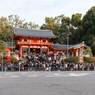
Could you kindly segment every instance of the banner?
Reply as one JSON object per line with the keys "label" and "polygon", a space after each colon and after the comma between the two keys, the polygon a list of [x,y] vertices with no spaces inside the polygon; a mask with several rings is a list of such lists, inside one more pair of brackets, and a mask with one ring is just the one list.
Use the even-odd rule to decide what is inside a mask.
{"label": "banner", "polygon": [[84,58],[82,56],[82,62],[84,65]]}
{"label": "banner", "polygon": [[8,61],[9,63],[10,61],[10,60],[7,54],[6,53],[6,57]]}
{"label": "banner", "polygon": [[94,61],[94,58],[92,54],[92,61]]}

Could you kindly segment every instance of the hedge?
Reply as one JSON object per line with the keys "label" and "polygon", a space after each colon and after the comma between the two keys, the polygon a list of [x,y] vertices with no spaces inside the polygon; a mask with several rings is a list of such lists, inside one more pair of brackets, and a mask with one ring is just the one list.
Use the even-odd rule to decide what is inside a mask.
{"label": "hedge", "polygon": [[66,59],[65,60],[65,61],[70,62],[71,61],[75,61],[73,62],[78,63],[78,57],[71,57]]}
{"label": "hedge", "polygon": [[[10,59],[12,63],[17,63],[19,61],[14,57],[10,56],[9,59]],[[3,56],[3,63],[4,63],[8,62],[7,58],[5,57],[7,56]]]}
{"label": "hedge", "polygon": [[[95,58],[94,56],[94,61],[92,61],[92,57],[84,57],[84,63],[95,63]],[[66,59],[65,60],[69,62],[71,61],[75,61],[73,62],[78,63],[78,57],[71,57]]]}

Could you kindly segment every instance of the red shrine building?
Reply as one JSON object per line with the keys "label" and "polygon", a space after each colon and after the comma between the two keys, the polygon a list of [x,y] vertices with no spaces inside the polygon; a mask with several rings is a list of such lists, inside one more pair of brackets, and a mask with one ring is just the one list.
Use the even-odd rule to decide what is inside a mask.
{"label": "red shrine building", "polygon": [[[18,48],[19,52],[20,56],[21,54],[21,59],[23,55],[26,56],[27,56],[31,53],[35,53],[38,54],[42,53],[47,54],[49,55],[52,51],[52,53],[55,57],[55,58],[62,53],[65,53],[63,54],[67,55],[67,45],[55,44],[54,44],[50,42],[49,43],[49,39],[53,38],[57,38],[56,37],[51,30],[34,30],[18,28],[14,28],[14,31],[13,36],[14,40],[17,40],[17,42],[15,46],[16,47]],[[83,50],[87,49],[87,47],[83,41],[82,43],[80,43],[73,45],[68,45],[68,53],[69,57],[77,57],[78,55],[78,48],[83,48]],[[7,45],[8,46],[9,46],[9,48],[7,46],[7,49],[8,50],[9,50],[9,52],[9,56],[12,48],[12,47],[10,47],[10,45],[8,45],[9,44],[7,41]],[[8,51],[5,52],[7,52],[8,54]],[[13,45],[13,49],[14,47]]]}
{"label": "red shrine building", "polygon": [[11,42],[6,42],[6,47],[7,45],[6,51],[5,49],[6,54],[10,56],[12,52],[12,49],[16,48],[15,47],[14,41],[13,43]]}
{"label": "red shrine building", "polygon": [[49,49],[52,45],[53,47],[53,43],[50,43],[49,40],[51,38],[56,38],[56,37],[51,30],[34,30],[24,29],[18,28],[14,28],[14,40],[18,40],[16,46],[19,50],[20,55],[21,53],[21,57],[22,59],[22,55],[26,56],[32,52],[33,53],[38,53],[36,54],[44,53],[49,55]]}
{"label": "red shrine building", "polygon": [[[68,57],[78,57],[78,49],[81,48],[84,50],[88,49],[87,48],[87,47],[84,42],[84,41],[81,43],[80,43],[73,45],[68,45]],[[67,45],[55,44],[51,47],[50,51],[51,50],[55,56],[60,55],[62,54],[60,53],[64,53],[67,57]]]}

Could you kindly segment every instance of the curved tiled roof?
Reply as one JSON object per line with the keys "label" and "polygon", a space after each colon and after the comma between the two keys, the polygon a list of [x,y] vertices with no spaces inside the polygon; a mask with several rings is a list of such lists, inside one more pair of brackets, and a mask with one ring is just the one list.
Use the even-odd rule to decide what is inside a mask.
{"label": "curved tiled roof", "polygon": [[[53,48],[58,49],[67,49],[67,45],[55,44],[51,47]],[[70,46],[72,45],[68,45],[68,49]]]}
{"label": "curved tiled roof", "polygon": [[13,41],[13,45],[12,42],[5,42],[8,48],[9,47],[15,47],[15,43]]}
{"label": "curved tiled roof", "polygon": [[38,30],[28,29],[18,28],[14,28],[14,34],[22,36],[28,36],[41,37],[56,37],[51,30]]}
{"label": "curved tiled roof", "polygon": [[80,47],[80,46],[85,45],[86,46],[83,41],[82,43],[80,43],[70,46],[69,49]]}
{"label": "curved tiled roof", "polygon": [[[52,48],[59,49],[65,49],[66,50],[67,49],[67,45],[54,44],[52,47]],[[80,43],[73,45],[68,45],[68,49],[76,48],[81,46],[84,45],[86,46],[84,42],[81,43]]]}

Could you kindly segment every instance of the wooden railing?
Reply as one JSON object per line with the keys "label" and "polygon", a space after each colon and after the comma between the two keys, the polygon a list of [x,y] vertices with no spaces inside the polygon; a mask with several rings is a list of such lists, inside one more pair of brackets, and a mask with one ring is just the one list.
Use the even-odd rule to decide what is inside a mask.
{"label": "wooden railing", "polygon": [[22,43],[22,41],[18,41],[17,44],[25,44],[30,45],[28,44],[35,45],[53,45],[52,41],[51,43],[49,42],[30,42],[26,41],[28,42],[23,41]]}

